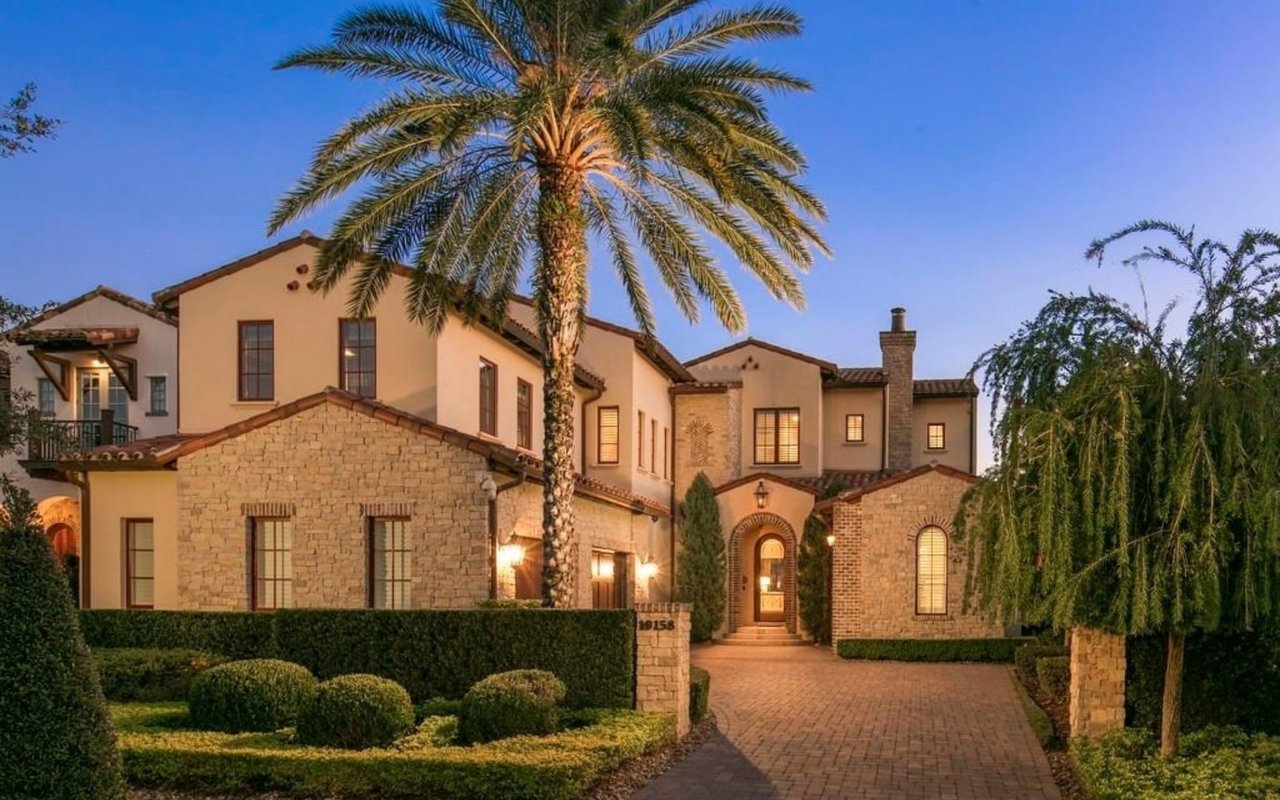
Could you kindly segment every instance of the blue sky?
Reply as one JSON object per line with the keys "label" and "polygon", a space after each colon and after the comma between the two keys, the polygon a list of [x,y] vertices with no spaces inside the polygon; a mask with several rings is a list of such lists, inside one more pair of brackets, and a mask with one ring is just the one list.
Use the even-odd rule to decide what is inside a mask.
{"label": "blue sky", "polygon": [[[1280,9],[1275,2],[844,2],[806,0],[791,4],[807,18],[804,37],[752,49],[751,53],[814,81],[816,92],[775,102],[776,117],[811,159],[808,181],[827,202],[831,218],[824,231],[836,253],[805,280],[810,302],[804,315],[778,305],[733,267],[748,306],[751,334],[846,364],[877,363],[876,338],[892,305],[905,304],[919,333],[918,372],[924,375],[962,374],[977,355],[1037,310],[1050,287],[1076,291],[1091,285],[1137,298],[1135,278],[1116,265],[1100,271],[1081,259],[1088,240],[1143,217],[1168,218],[1229,239],[1248,226],[1280,227]],[[292,48],[322,40],[348,0],[180,3],[0,0],[0,94],[31,80],[40,85],[39,109],[67,121],[58,138],[34,154],[0,162],[0,293],[31,303],[71,296],[101,282],[140,295],[263,247],[265,219],[276,198],[297,177],[316,141],[378,96],[379,86],[300,72],[272,73],[270,63]],[[732,340],[712,320],[688,326],[659,289],[662,340],[685,359]],[[594,270],[592,313],[627,322],[626,306],[606,267]],[[1146,286],[1159,305],[1188,288],[1173,275],[1150,274]],[[332,211],[295,226],[324,233]]]}

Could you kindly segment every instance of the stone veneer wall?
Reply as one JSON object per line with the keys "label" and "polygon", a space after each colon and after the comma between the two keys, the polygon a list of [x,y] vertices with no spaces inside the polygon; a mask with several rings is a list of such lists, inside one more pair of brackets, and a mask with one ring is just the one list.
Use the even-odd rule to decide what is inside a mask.
{"label": "stone veneer wall", "polygon": [[292,519],[294,605],[298,607],[364,607],[367,596],[367,515],[407,515],[412,554],[411,606],[421,608],[467,607],[488,597],[490,573],[486,500],[478,485],[486,463],[480,455],[331,404],[323,404],[189,455],[179,460],[177,545],[180,607],[201,610],[242,610],[250,607],[248,548],[249,516],[283,513]]}
{"label": "stone veneer wall", "polygon": [[640,711],[673,713],[676,717],[677,735],[682,737],[690,728],[690,658],[689,645],[691,608],[688,604],[670,603],[645,603],[636,605],[636,709]]}
{"label": "stone veneer wall", "polygon": [[[833,639],[870,638],[950,639],[955,638],[996,638],[1004,636],[1002,625],[992,616],[962,612],[966,560],[964,548],[951,540],[951,520],[969,483],[934,471],[836,505],[833,510],[833,531],[836,537],[833,555]],[[934,524],[948,533],[948,559],[947,614],[935,616],[915,614],[916,536],[921,529]]]}
{"label": "stone veneer wall", "polygon": [[1125,697],[1126,644],[1124,635],[1111,634],[1098,629],[1078,627],[1071,630],[1070,649],[1069,729],[1072,736],[1095,736],[1124,727]]}
{"label": "stone veneer wall", "polygon": [[680,394],[674,395],[674,457],[673,482],[677,501],[681,500],[695,476],[700,472],[705,473],[714,487],[740,477],[741,454],[739,438],[741,407],[741,389],[730,389],[725,391],[706,393]]}
{"label": "stone veneer wall", "polygon": [[913,441],[914,376],[913,369],[914,352],[916,344],[916,331],[884,331],[879,336],[882,353],[882,362],[888,383],[885,395],[885,462],[887,470],[896,471],[912,468],[914,462]]}

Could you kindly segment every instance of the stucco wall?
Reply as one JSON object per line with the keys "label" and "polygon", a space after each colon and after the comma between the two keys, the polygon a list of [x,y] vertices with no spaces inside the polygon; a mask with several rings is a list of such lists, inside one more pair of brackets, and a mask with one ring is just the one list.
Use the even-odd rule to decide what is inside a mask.
{"label": "stucco wall", "polygon": [[88,563],[89,579],[88,608],[121,608],[125,605],[124,562],[124,520],[152,518],[154,525],[154,608],[180,608],[178,539],[177,474],[170,470],[115,472],[89,472],[91,525]]}
{"label": "stucco wall", "polygon": [[179,525],[178,534],[180,607],[209,611],[249,608],[247,525],[255,503],[290,509],[293,528],[294,605],[298,607],[361,607],[367,603],[366,518],[374,508],[392,509],[407,516],[412,560],[411,606],[422,608],[468,607],[488,596],[490,575],[486,501],[478,485],[485,466],[482,456],[327,403],[182,458],[178,472]]}
{"label": "stucco wall", "polygon": [[[916,400],[914,404],[913,421],[913,465],[922,465],[934,462],[965,471],[972,470],[973,428],[972,424],[973,400],[969,398],[932,398]],[[929,423],[944,423],[946,448],[942,451],[928,450],[927,445],[927,427]]]}
{"label": "stucco wall", "polygon": [[[962,611],[966,560],[964,547],[952,541],[951,521],[969,482],[931,470],[914,478],[865,495],[855,501],[837,503],[833,511],[834,553],[833,608],[833,635],[836,640],[848,638],[916,638],[925,639],[1002,637],[1004,627],[994,618]],[[916,537],[921,529],[932,524],[942,528],[948,537],[947,614],[937,616],[916,614]]]}
{"label": "stucco wall", "polygon": [[[882,388],[865,389],[829,389],[823,392],[823,406],[824,468],[848,470],[878,470],[882,468],[884,440],[884,393]],[[864,441],[858,443],[846,443],[846,417],[850,414],[863,414]]]}

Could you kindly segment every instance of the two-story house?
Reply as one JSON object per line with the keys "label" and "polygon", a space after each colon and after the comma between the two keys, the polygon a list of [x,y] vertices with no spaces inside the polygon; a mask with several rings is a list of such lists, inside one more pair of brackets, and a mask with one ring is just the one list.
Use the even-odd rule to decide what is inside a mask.
{"label": "two-story house", "polygon": [[74,564],[81,553],[82,484],[69,478],[57,461],[65,453],[108,444],[124,444],[134,440],[170,434],[176,429],[174,398],[177,368],[177,321],[149,303],[102,285],[44,312],[6,335],[12,346],[5,397],[19,392],[31,401],[35,414],[24,435],[0,462],[0,471],[18,478],[38,502],[40,518],[59,558]]}

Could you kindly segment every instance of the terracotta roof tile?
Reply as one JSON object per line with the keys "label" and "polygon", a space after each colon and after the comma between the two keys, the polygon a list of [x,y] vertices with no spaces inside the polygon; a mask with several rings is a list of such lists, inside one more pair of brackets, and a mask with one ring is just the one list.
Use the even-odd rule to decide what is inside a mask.
{"label": "terracotta roof tile", "polygon": [[965,397],[978,395],[978,388],[971,377],[963,378],[927,379],[919,379],[914,381],[914,395],[918,397],[923,396],[950,397]]}

